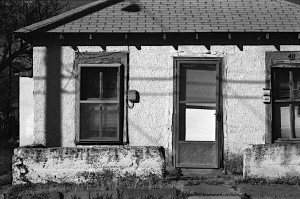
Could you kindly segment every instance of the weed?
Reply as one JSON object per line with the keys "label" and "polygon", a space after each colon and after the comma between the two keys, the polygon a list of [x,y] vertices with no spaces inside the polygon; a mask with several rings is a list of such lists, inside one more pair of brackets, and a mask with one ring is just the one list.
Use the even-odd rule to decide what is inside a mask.
{"label": "weed", "polygon": [[236,180],[236,183],[244,183],[256,185],[267,185],[274,184],[291,185],[300,185],[300,177],[296,176],[285,176],[287,177],[283,177],[274,179],[254,178],[249,178]]}
{"label": "weed", "polygon": [[242,175],[243,173],[243,155],[233,154],[225,160],[225,170],[233,175]]}

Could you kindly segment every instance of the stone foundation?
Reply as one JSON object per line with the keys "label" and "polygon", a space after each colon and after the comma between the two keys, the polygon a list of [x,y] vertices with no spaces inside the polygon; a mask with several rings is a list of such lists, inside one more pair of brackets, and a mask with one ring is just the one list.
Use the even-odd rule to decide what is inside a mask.
{"label": "stone foundation", "polygon": [[294,144],[265,144],[263,145],[254,145],[244,150],[243,170],[243,174],[244,178],[262,178],[272,180],[283,178],[296,177],[300,177],[300,145]]}
{"label": "stone foundation", "polygon": [[58,183],[74,183],[78,184],[83,183],[92,183],[99,180],[124,178],[132,176],[140,178],[146,178],[149,176],[156,176],[162,179],[165,166],[165,161],[162,147],[78,147],[68,148],[61,147],[57,148],[18,148],[14,150],[13,163],[13,185],[32,183],[47,183],[51,182]]}

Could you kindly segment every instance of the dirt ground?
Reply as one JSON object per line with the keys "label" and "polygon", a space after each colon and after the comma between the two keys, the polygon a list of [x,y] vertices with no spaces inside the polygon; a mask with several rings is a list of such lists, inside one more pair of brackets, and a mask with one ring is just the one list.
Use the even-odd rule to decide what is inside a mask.
{"label": "dirt ground", "polygon": [[12,179],[11,174],[11,160],[13,153],[13,148],[4,147],[0,147],[0,199],[5,199],[10,198],[15,199],[32,198],[71,199],[85,198],[102,199],[106,198],[113,199],[123,198],[132,199],[136,198],[140,199],[144,199],[183,198],[188,198],[192,196],[229,196],[238,197],[242,199],[300,199],[300,178],[288,179],[284,179],[272,182],[260,179],[252,180],[244,180],[241,175],[224,175],[189,177],[176,174],[168,176],[164,179],[144,182],[137,179],[128,179],[128,181],[113,189],[103,187],[99,184],[85,184],[81,185],[67,184],[52,184],[21,186],[12,187],[11,184]]}
{"label": "dirt ground", "polygon": [[269,182],[261,180],[244,181],[241,176],[233,176],[225,175],[227,176],[205,177],[197,177],[189,178],[185,177],[173,178],[168,178],[158,181],[136,184],[135,185],[131,182],[125,185],[121,185],[115,189],[108,189],[104,188],[99,185],[74,185],[66,184],[60,185],[54,184],[13,187],[6,187],[6,192],[7,198],[31,198],[72,199],[84,198],[101,199],[107,198],[112,199],[124,199],[122,198],[133,199],[135,198],[140,199],[161,199],[168,198],[181,199],[190,198],[196,196],[205,196],[218,197],[222,196],[245,199],[293,199],[300,198],[300,181],[286,182]]}

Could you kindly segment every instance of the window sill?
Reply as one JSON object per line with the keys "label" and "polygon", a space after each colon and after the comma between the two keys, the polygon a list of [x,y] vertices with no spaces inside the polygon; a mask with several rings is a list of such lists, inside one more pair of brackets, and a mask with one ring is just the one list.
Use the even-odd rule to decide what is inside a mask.
{"label": "window sill", "polygon": [[300,138],[280,138],[274,142],[279,144],[281,143],[284,144],[300,144]]}
{"label": "window sill", "polygon": [[75,141],[75,145],[124,145],[127,144],[120,141]]}

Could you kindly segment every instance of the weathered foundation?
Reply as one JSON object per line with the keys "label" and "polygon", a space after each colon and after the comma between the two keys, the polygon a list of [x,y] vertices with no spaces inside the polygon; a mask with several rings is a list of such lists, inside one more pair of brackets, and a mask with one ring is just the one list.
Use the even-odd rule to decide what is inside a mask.
{"label": "weathered foundation", "polygon": [[244,178],[262,178],[272,180],[289,177],[300,177],[300,145],[294,144],[266,144],[262,145],[254,145],[244,150],[244,159],[243,174]]}
{"label": "weathered foundation", "polygon": [[162,147],[71,147],[59,147],[57,148],[18,148],[14,150],[13,163],[13,185],[32,183],[47,183],[51,182],[58,183],[74,183],[78,184],[83,183],[92,183],[101,180],[115,180],[132,176],[140,178],[146,178],[149,176],[155,176],[162,179],[165,168],[165,161]]}

